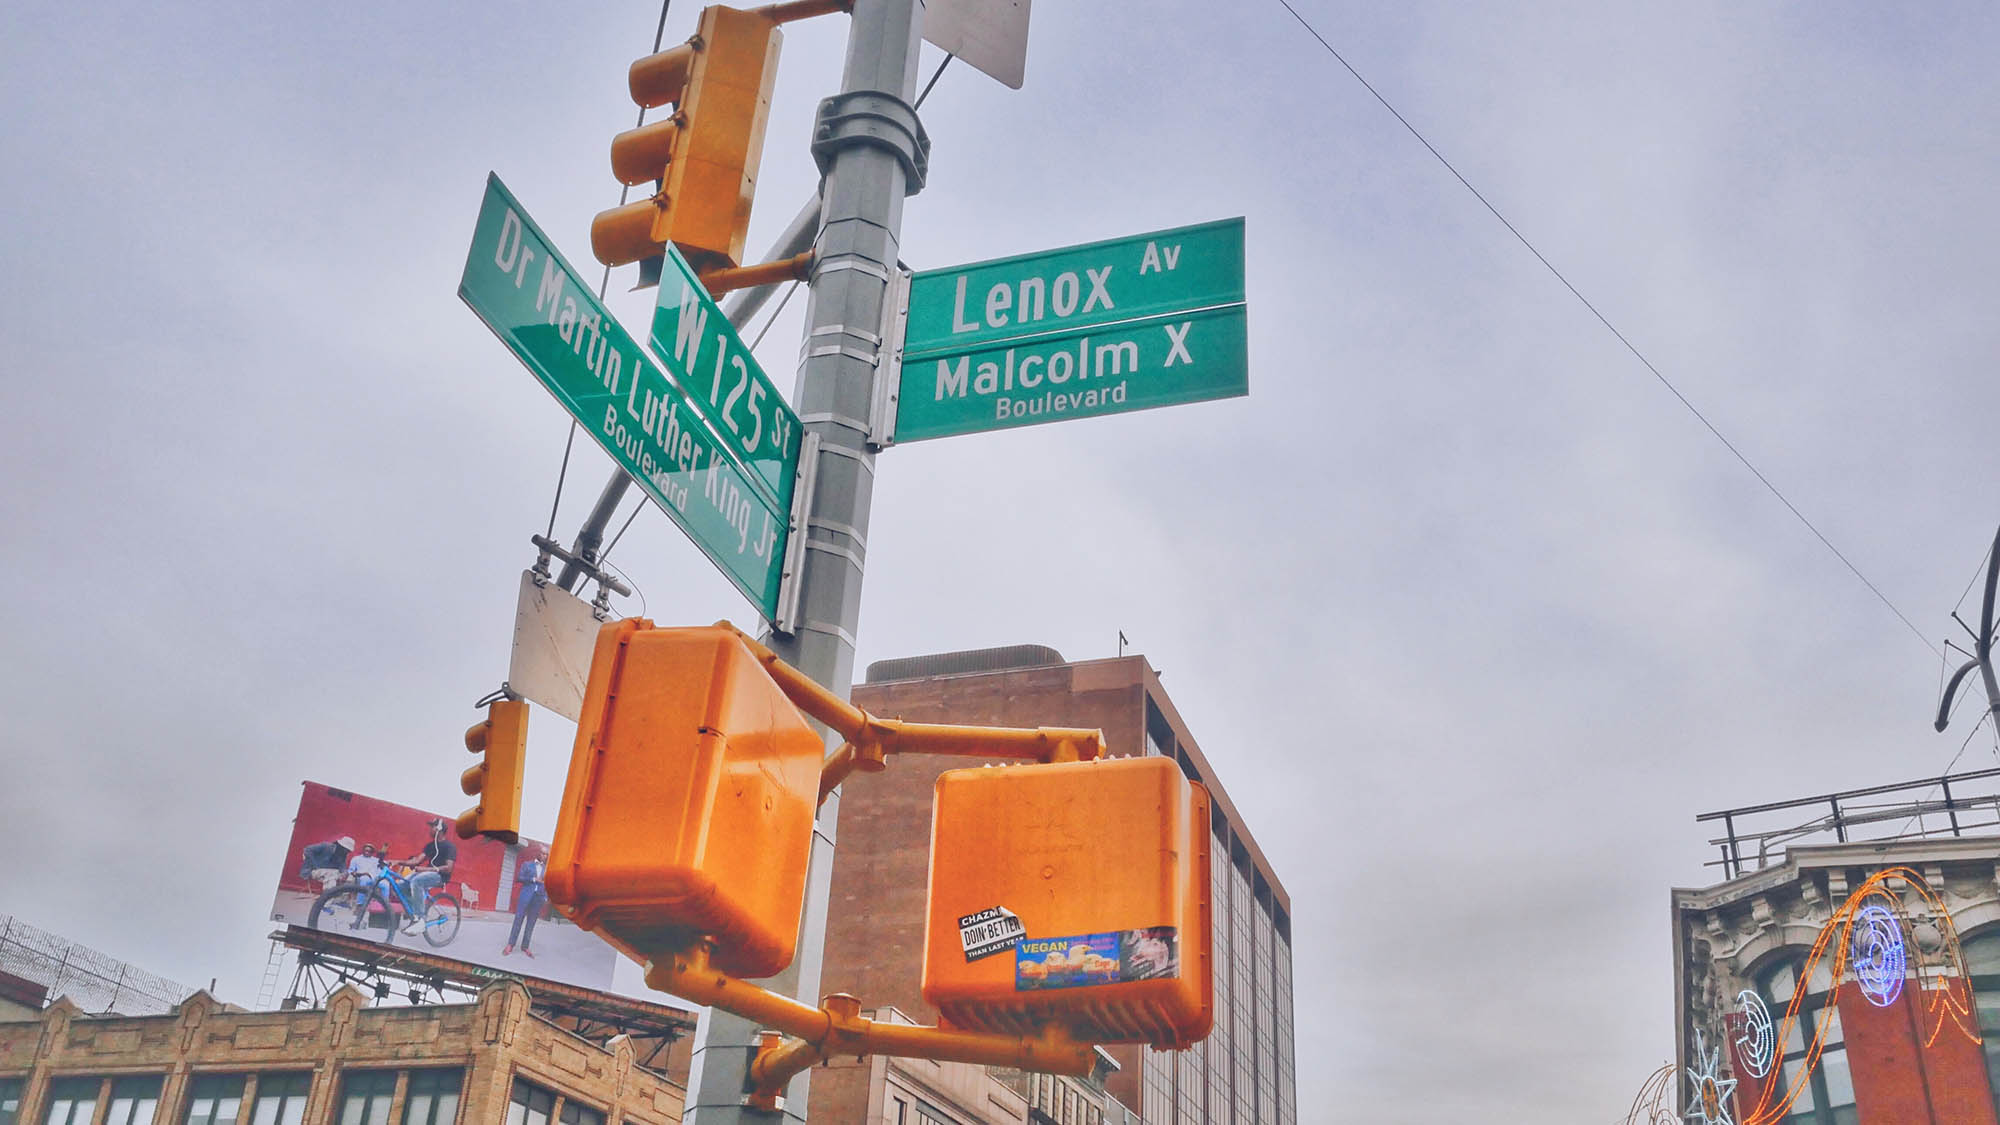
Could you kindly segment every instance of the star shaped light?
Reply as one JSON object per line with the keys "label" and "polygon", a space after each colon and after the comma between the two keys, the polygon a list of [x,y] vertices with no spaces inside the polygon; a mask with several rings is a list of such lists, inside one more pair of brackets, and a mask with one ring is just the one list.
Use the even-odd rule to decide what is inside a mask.
{"label": "star shaped light", "polygon": [[1723,1079],[1719,1076],[1721,1056],[1720,1048],[1708,1049],[1702,1031],[1695,1032],[1695,1057],[1701,1071],[1692,1066],[1685,1068],[1687,1076],[1694,1089],[1691,1104],[1683,1117],[1698,1121],[1703,1125],[1735,1125],[1727,1107],[1727,1099],[1738,1083],[1735,1078]]}

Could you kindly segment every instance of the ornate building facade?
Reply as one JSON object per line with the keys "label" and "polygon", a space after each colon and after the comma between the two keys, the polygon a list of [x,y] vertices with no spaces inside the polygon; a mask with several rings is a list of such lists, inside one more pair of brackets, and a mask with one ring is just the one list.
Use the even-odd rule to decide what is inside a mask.
{"label": "ornate building facade", "polygon": [[472,1003],[371,1007],[366,992],[347,984],[333,991],[322,1007],[254,1013],[227,1007],[200,991],[163,1016],[89,1015],[61,996],[30,1019],[0,1023],[0,1125],[452,1125],[506,1121],[514,1125],[669,1125],[680,1120],[684,1088],[636,1063],[633,1045],[622,1036],[600,1046],[536,1014],[527,987],[509,980],[493,983]]}
{"label": "ornate building facade", "polygon": [[2000,835],[1859,841],[1790,847],[1782,861],[1713,886],[1672,891],[1679,1084],[1684,1119],[1711,1125],[1853,1125],[1858,1122],[1893,1122],[1899,1125],[1995,1125],[2000,1096]]}

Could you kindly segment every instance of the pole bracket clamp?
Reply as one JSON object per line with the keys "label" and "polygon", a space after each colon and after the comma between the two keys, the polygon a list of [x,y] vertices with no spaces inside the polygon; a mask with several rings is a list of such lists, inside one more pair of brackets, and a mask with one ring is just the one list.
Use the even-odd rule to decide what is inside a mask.
{"label": "pole bracket clamp", "polygon": [[886,149],[898,158],[906,174],[906,195],[915,195],[926,183],[930,142],[914,108],[897,96],[883,91],[861,90],[836,94],[820,101],[810,149],[823,176],[828,171],[835,153],[852,146],[861,145]]}

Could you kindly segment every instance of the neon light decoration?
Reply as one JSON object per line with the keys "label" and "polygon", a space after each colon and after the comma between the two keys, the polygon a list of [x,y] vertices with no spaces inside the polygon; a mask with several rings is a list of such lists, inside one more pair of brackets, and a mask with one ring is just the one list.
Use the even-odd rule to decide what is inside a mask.
{"label": "neon light decoration", "polygon": [[1849,938],[1849,958],[1853,966],[1856,980],[1867,999],[1877,1007],[1886,1007],[1894,1003],[1902,993],[1907,961],[1907,954],[1900,920],[1885,907],[1872,903],[1859,910]]}
{"label": "neon light decoration", "polygon": [[1672,1094],[1676,1077],[1676,1068],[1670,1061],[1656,1070],[1647,1078],[1634,1098],[1622,1125],[1682,1125],[1673,1108]]}
{"label": "neon light decoration", "polygon": [[1751,1077],[1760,1079],[1769,1074],[1775,1058],[1775,1032],[1770,1012],[1760,996],[1753,990],[1744,990],[1738,994],[1738,1007],[1743,1020],[1743,1028],[1735,1040],[1740,1060]]}
{"label": "neon light decoration", "polygon": [[1695,1054],[1700,1070],[1692,1066],[1685,1068],[1692,1090],[1691,1104],[1683,1116],[1704,1125],[1735,1125],[1728,1109],[1728,1097],[1738,1083],[1738,1079],[1721,1077],[1721,1049],[1707,1049],[1702,1031],[1695,1032]]}
{"label": "neon light decoration", "polygon": [[[1809,991],[1805,984],[1822,973],[1837,985],[1851,975],[1866,998],[1878,1007],[1893,1004],[1901,994],[1910,956],[1901,925],[1904,895],[1914,896],[1937,921],[1942,939],[1934,953],[1916,947],[1923,1047],[1932,1047],[1949,1026],[1973,1044],[1983,1043],[1974,1014],[1970,979],[1947,905],[1912,868],[1896,867],[1877,872],[1851,894],[1825,923],[1797,975],[1800,983],[1773,1033],[1773,1042],[1796,1042],[1795,1036],[1807,1038],[1809,1044],[1796,1072],[1788,1072],[1786,1082],[1766,1082],[1755,1104],[1744,1109],[1743,1125],[1780,1125],[1802,1093],[1812,1088],[1805,1078],[1817,1067],[1839,1005],[1825,1002],[1809,1028],[1802,1008]],[[1688,1117],[1701,1105],[1701,1077],[1688,1067],[1697,1100]],[[1715,1125],[1717,1118],[1703,1118],[1703,1125]],[[1715,1068],[1711,1062],[1706,1068],[1712,1078]]]}

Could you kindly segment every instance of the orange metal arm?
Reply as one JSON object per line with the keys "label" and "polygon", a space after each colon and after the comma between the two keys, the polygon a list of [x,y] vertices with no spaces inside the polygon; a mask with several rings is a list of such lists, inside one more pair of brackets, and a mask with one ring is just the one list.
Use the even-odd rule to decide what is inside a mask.
{"label": "orange metal arm", "polygon": [[796,706],[846,738],[846,744],[826,755],[820,786],[821,801],[855,769],[874,773],[884,768],[887,753],[908,753],[1053,762],[1093,760],[1105,757],[1102,731],[1079,728],[1012,728],[923,723],[879,718],[845,700],[781,660],[768,648],[725,621],[716,624],[736,634]]}
{"label": "orange metal arm", "polygon": [[711,296],[718,297],[729,291],[791,280],[803,280],[809,277],[815,254],[808,249],[794,256],[748,266],[721,268],[700,273],[699,279]]}
{"label": "orange metal arm", "polygon": [[880,1022],[861,1017],[859,1001],[845,994],[829,995],[819,1009],[731,976],[712,967],[705,947],[699,947],[647,966],[647,986],[698,1003],[728,1011],[784,1033],[788,1038],[760,1049],[751,1069],[760,1096],[768,1104],[793,1076],[828,1058],[876,1054],[1012,1067],[1087,1078],[1096,1063],[1092,1046],[1074,1040],[1058,1026],[1036,1036],[1013,1036]]}
{"label": "orange metal arm", "polygon": [[777,3],[753,9],[754,13],[778,24],[817,16],[851,11],[852,5],[851,0],[789,0],[789,2]]}

